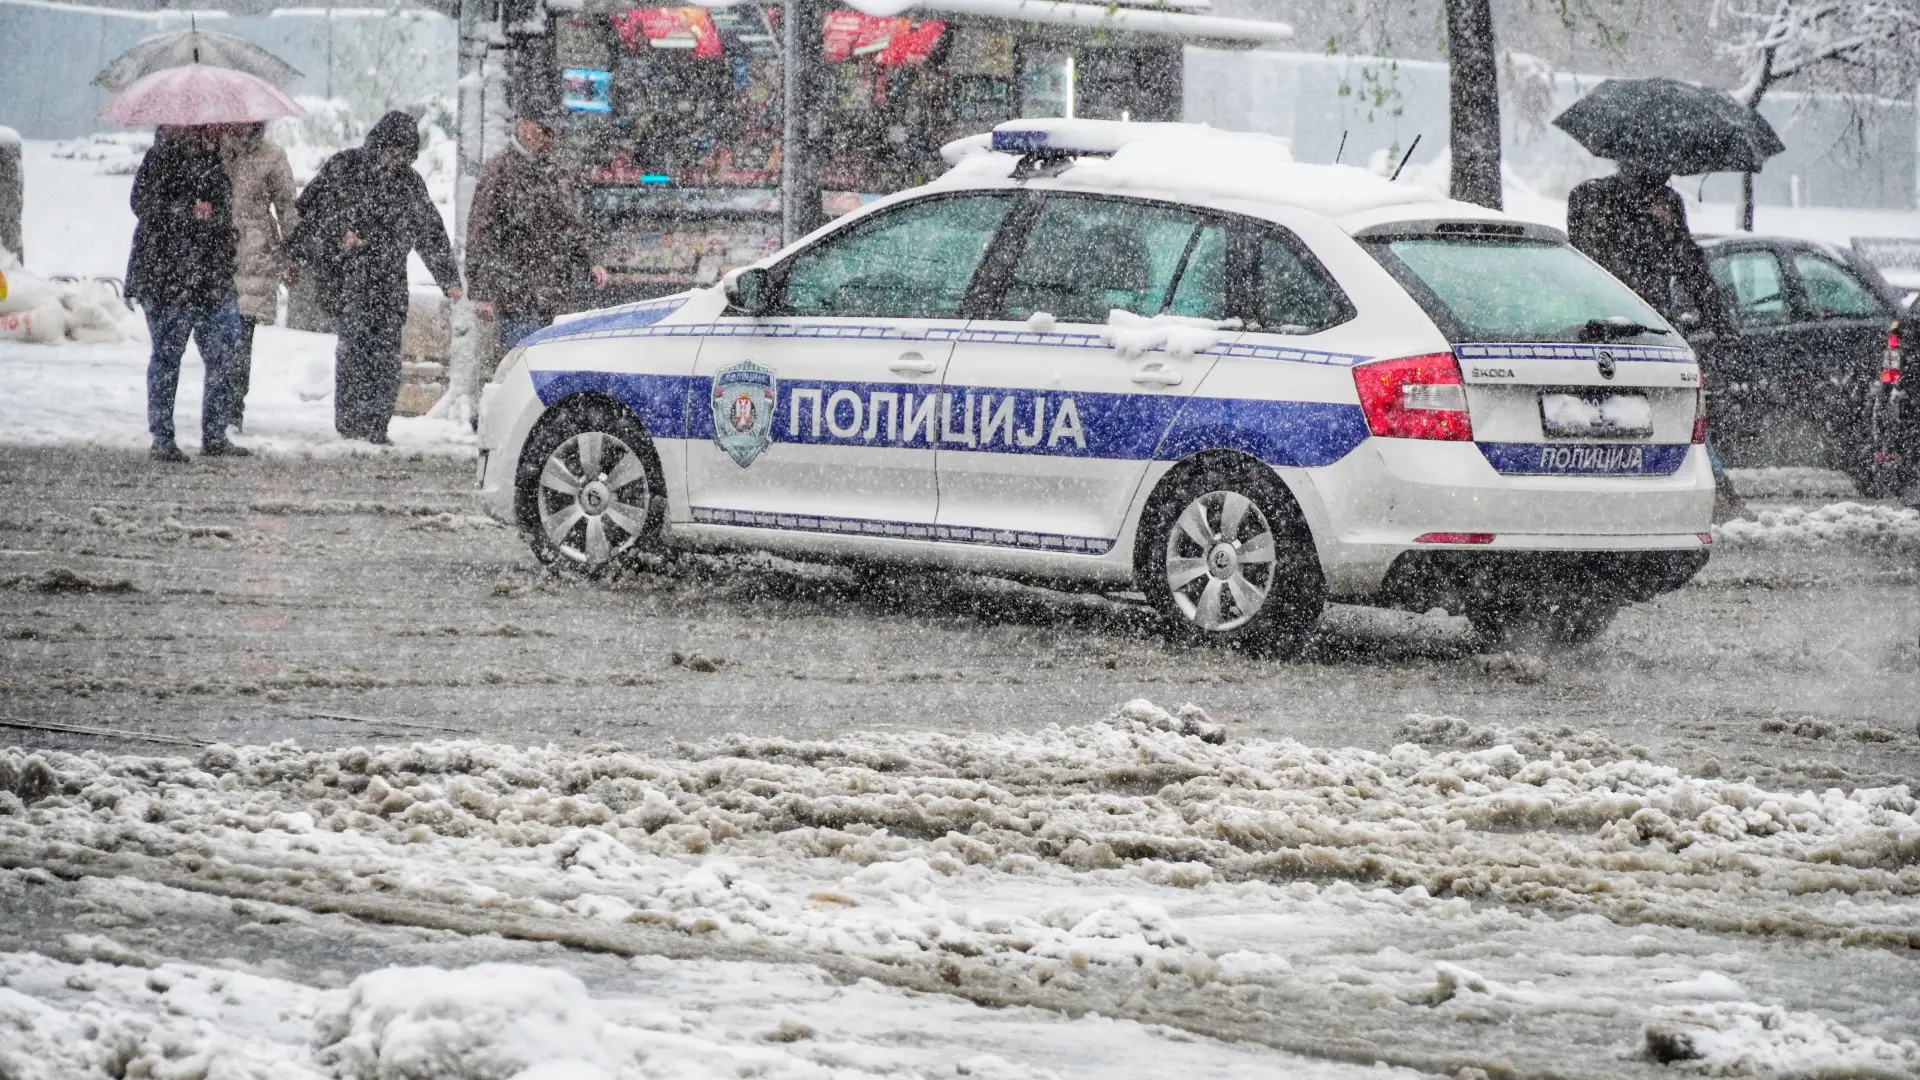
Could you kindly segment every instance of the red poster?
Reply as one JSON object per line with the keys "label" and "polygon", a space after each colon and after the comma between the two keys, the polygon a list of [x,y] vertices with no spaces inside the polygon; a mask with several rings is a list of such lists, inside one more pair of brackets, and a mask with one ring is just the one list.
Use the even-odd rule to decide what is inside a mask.
{"label": "red poster", "polygon": [[611,16],[611,22],[626,48],[632,50],[637,48],[642,37],[648,41],[665,41],[671,39],[691,40],[693,57],[704,59],[722,58],[723,50],[717,29],[706,9],[694,7],[635,9]]}
{"label": "red poster", "polygon": [[828,62],[842,62],[858,56],[874,55],[880,67],[897,67],[914,65],[926,60],[944,31],[945,23],[937,21],[916,23],[904,18],[884,18],[851,11],[830,11],[823,21],[823,58]]}
{"label": "red poster", "polygon": [[905,19],[899,19],[885,50],[879,56],[878,63],[883,67],[902,67],[920,64],[928,59],[944,31],[945,23],[940,21],[912,23]]}

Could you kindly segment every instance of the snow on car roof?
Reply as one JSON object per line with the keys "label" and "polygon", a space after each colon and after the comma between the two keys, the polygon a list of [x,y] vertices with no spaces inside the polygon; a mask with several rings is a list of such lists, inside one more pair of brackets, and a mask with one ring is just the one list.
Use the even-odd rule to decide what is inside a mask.
{"label": "snow on car roof", "polygon": [[1056,155],[1070,165],[1048,176],[1049,187],[1157,196],[1177,201],[1258,213],[1265,207],[1297,207],[1327,217],[1350,233],[1398,221],[1430,219],[1511,221],[1504,213],[1449,199],[1444,193],[1410,180],[1392,180],[1357,166],[1296,162],[1288,139],[1265,134],[1224,131],[1204,124],[1148,123],[1064,119],[1029,119],[1005,122],[990,133],[951,142],[941,151],[956,167],[935,182],[957,186],[990,185],[1011,176],[1020,154]]}

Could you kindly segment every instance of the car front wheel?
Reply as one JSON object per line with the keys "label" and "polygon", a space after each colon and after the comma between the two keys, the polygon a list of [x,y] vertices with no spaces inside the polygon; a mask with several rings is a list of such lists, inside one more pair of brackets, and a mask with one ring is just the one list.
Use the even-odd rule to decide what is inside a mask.
{"label": "car front wheel", "polygon": [[1176,634],[1190,641],[1229,645],[1285,655],[1301,650],[1324,609],[1326,588],[1311,537],[1290,495],[1264,468],[1237,464],[1201,466],[1159,491],[1142,517],[1136,540],[1136,576],[1142,591],[1166,616]]}
{"label": "car front wheel", "polygon": [[535,429],[522,456],[517,497],[522,528],[537,559],[558,570],[592,577],[605,572],[658,542],[665,513],[664,476],[650,440],[633,416],[610,402],[589,400],[561,404]]}

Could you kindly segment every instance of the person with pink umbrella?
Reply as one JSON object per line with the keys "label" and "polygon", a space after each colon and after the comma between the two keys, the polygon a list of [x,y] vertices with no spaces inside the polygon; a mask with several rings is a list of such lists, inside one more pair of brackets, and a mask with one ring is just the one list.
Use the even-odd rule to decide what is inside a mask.
{"label": "person with pink umbrella", "polygon": [[246,123],[300,114],[300,107],[266,81],[229,69],[192,65],[160,71],[138,80],[114,98],[100,114],[102,119],[125,124],[157,125],[156,141],[143,160],[132,188],[131,205],[138,220],[126,275],[126,295],[143,306],[153,343],[148,372],[148,414],[153,459],[169,463],[188,460],[175,441],[174,409],[182,359],[189,340],[197,342],[206,371],[202,413],[202,455],[213,457],[250,455],[226,437],[232,406],[234,358],[242,328],[234,284],[237,232],[234,225],[232,188],[220,150],[220,125]]}

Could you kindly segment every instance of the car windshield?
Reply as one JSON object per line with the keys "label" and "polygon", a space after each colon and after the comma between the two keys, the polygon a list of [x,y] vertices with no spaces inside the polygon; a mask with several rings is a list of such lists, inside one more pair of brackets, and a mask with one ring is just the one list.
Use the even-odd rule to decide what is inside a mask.
{"label": "car windshield", "polygon": [[[1681,343],[1661,317],[1626,286],[1567,245],[1529,238],[1384,237],[1363,242],[1370,252],[1403,283],[1454,342],[1621,340],[1630,336]],[[1634,335],[1633,325],[1650,328],[1656,332]]]}

